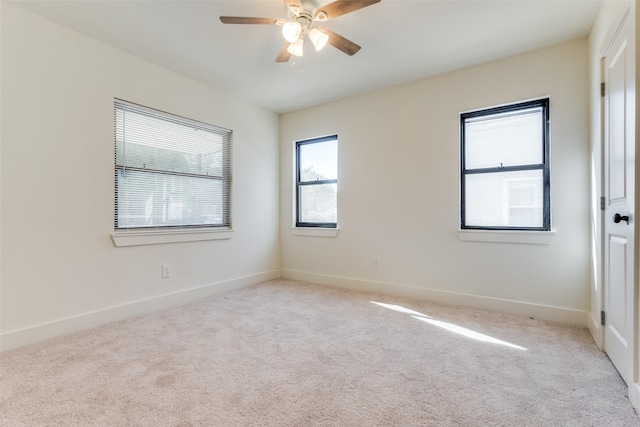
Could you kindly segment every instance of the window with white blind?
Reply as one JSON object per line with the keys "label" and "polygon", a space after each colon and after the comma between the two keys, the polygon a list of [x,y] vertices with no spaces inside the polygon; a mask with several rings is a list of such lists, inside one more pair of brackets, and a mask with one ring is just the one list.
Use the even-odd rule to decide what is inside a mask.
{"label": "window with white blind", "polygon": [[114,100],[115,128],[115,230],[139,229],[154,230],[187,229],[208,227],[229,228],[231,224],[230,217],[230,189],[231,185],[230,158],[231,131],[207,124],[119,100]]}
{"label": "window with white blind", "polygon": [[513,230],[530,230],[549,231],[551,227],[550,208],[549,159],[549,99],[531,101],[461,114],[461,229]]}
{"label": "window with white blind", "polygon": [[300,141],[296,142],[296,227],[310,227],[337,228],[337,154],[338,142],[336,134],[331,136],[323,137]]}

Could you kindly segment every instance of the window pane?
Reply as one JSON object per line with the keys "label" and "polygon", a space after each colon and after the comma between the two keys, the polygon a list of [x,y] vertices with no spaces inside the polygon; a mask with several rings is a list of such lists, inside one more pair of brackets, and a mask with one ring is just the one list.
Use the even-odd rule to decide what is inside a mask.
{"label": "window pane", "polygon": [[317,185],[310,185],[300,186],[300,215],[299,222],[308,223],[337,223],[337,184],[319,184]]}
{"label": "window pane", "polygon": [[504,166],[543,164],[542,134],[543,130],[543,123],[542,108],[539,107],[520,111],[497,114],[465,119],[465,169],[493,168]]}
{"label": "window pane", "polygon": [[208,225],[221,225],[227,222],[226,216],[229,208],[224,206],[224,184],[222,180],[162,174],[141,171],[119,170],[117,174],[117,214],[118,228],[173,226]]}
{"label": "window pane", "polygon": [[465,226],[500,227],[543,227],[543,173],[541,169],[531,171],[525,171],[473,174],[466,175],[465,182]]}
{"label": "window pane", "polygon": [[334,139],[329,141],[299,145],[300,165],[300,181],[304,182],[329,179],[337,179],[337,140]]}

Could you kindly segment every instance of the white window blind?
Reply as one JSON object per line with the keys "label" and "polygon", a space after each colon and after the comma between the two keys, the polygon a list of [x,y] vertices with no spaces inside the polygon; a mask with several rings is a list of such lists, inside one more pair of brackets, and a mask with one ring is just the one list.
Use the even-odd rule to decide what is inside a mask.
{"label": "white window blind", "polygon": [[207,124],[166,113],[116,99],[114,103],[115,127],[115,230],[209,227],[230,227],[230,157],[231,131]]}

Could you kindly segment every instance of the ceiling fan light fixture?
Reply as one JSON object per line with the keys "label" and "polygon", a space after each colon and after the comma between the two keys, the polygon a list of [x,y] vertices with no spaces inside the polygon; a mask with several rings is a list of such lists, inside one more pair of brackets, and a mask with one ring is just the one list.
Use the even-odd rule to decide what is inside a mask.
{"label": "ceiling fan light fixture", "polygon": [[283,24],[282,29],[282,33],[285,40],[291,43],[295,43],[299,39],[302,32],[302,28],[301,24],[295,21],[290,21]]}
{"label": "ceiling fan light fixture", "polygon": [[288,52],[295,56],[303,57],[303,48],[304,40],[303,38],[299,38],[298,40],[290,44],[288,48],[287,49]]}
{"label": "ceiling fan light fixture", "polygon": [[313,28],[309,33],[309,38],[312,42],[316,50],[316,51],[320,51],[328,42],[329,36],[321,30],[317,29],[318,28]]}

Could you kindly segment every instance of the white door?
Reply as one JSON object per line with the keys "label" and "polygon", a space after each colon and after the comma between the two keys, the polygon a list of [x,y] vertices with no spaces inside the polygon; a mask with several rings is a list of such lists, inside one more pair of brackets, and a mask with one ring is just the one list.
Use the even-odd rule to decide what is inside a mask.
{"label": "white door", "polygon": [[633,352],[633,315],[634,263],[634,227],[635,223],[634,206],[635,155],[634,144],[634,105],[635,99],[633,94],[634,52],[634,40],[627,20],[604,58],[605,95],[604,100],[604,193],[605,199],[604,228],[604,275],[605,351],[628,385],[632,383]]}

